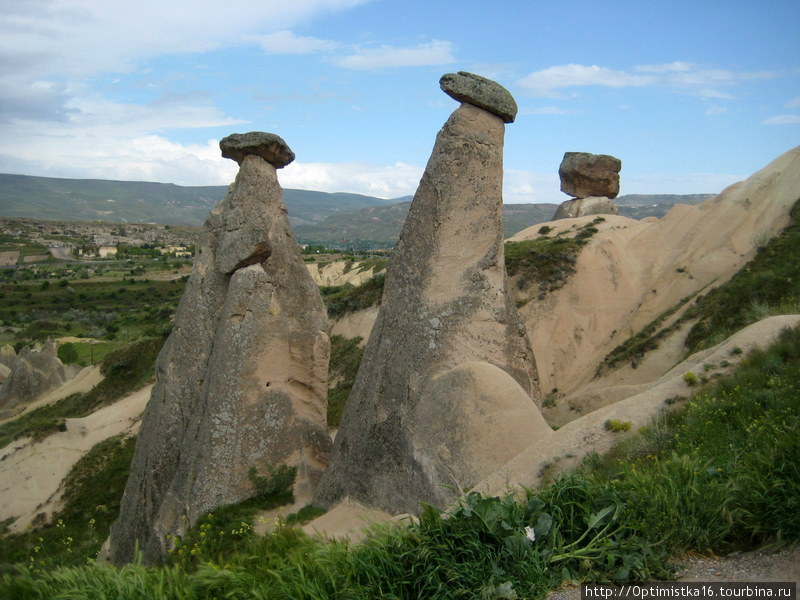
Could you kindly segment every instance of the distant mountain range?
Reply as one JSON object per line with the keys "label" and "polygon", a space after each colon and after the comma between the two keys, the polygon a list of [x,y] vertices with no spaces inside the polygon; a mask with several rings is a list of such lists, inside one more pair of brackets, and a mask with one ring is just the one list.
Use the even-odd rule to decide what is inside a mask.
{"label": "distant mountain range", "polygon": [[[0,216],[29,218],[57,221],[99,221],[156,223],[175,225],[202,225],[208,213],[226,194],[228,186],[197,186],[187,187],[162,183],[53,178],[6,174],[0,174]],[[388,199],[349,193],[331,193],[293,189],[284,189],[284,198],[296,236],[301,243],[369,240],[387,244],[396,241],[410,206],[411,197]],[[676,203],[697,204],[713,195],[629,195],[615,199],[621,214],[635,218],[662,216]],[[557,204],[511,204],[504,206],[505,235],[509,236],[529,226],[550,220],[557,208]]]}

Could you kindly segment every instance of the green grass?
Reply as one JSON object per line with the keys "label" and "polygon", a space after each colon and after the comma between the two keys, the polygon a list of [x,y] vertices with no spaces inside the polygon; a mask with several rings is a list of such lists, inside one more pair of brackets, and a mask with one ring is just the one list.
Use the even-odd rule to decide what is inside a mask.
{"label": "green grass", "polygon": [[111,525],[118,515],[120,502],[129,471],[135,443],[135,437],[117,436],[101,442],[75,464],[65,481],[63,508],[55,514],[50,524],[35,526],[25,534],[9,534],[0,538],[0,565],[14,563],[27,565],[32,572],[43,572],[58,566],[72,566],[86,563],[87,557],[96,555],[109,532]]}
{"label": "green grass", "polygon": [[359,346],[361,337],[349,338],[334,334],[331,338],[331,354],[329,366],[329,381],[336,382],[335,386],[328,389],[328,397],[327,422],[328,427],[339,427],[344,405],[352,389],[363,355],[363,348]]}
{"label": "green grass", "polygon": [[[424,506],[417,522],[376,527],[368,541],[358,545],[311,539],[292,527],[281,527],[265,537],[252,536],[240,522],[230,534],[238,539],[231,551],[218,556],[206,551],[202,561],[150,569],[135,564],[121,569],[100,565],[36,572],[24,565],[6,573],[0,582],[0,597],[43,598],[137,597],[146,598],[315,598],[323,599],[414,598],[537,598],[566,581],[648,581],[670,577],[668,557],[689,552],[720,553],[800,540],[800,381],[800,330],[785,331],[770,349],[747,356],[734,375],[715,380],[635,434],[607,456],[590,456],[578,470],[557,480],[550,487],[527,491],[523,499],[468,494],[446,515]],[[207,538],[220,530],[213,523],[204,530]]]}
{"label": "green grass", "polygon": [[329,318],[337,318],[349,313],[365,309],[380,303],[383,293],[385,278],[385,273],[380,273],[359,286],[348,285],[333,287],[324,287],[320,289],[323,299],[326,305]]}
{"label": "green grass", "polygon": [[136,324],[144,328],[164,307],[171,315],[183,293],[184,280],[158,281],[133,280],[101,281],[94,279],[76,279],[68,281],[68,285],[62,287],[56,283],[43,287],[41,281],[8,283],[0,284],[0,294],[3,300],[0,304],[0,321],[10,323],[25,323],[20,319],[25,315],[46,315],[43,320],[56,324],[48,331],[52,335],[72,335],[81,331],[72,329],[80,326],[79,322],[71,323],[60,317],[69,311],[77,311],[87,318],[105,313],[115,313],[123,319],[117,325],[120,329]]}
{"label": "green grass", "polygon": [[694,297],[694,293],[683,298],[674,306],[663,312],[636,334],[612,350],[603,360],[596,370],[596,376],[616,367],[624,362],[630,361],[631,365],[635,368],[647,352],[657,348],[660,341],[676,328],[680,321],[669,327],[661,328],[664,321],[675,313]]}
{"label": "green grass", "polygon": [[685,318],[696,320],[687,337],[686,344],[690,352],[714,345],[750,323],[772,314],[783,314],[797,312],[800,308],[800,201],[792,207],[790,223],[783,231],[760,247],[755,257],[726,283],[710,291],[686,312]]}
{"label": "green grass", "polygon": [[42,244],[34,242],[27,238],[14,236],[7,234],[0,234],[0,252],[11,251],[20,251],[20,256],[39,255],[49,254],[48,248]]}
{"label": "green grass", "polygon": [[0,447],[4,447],[14,440],[24,436],[31,436],[36,439],[41,439],[54,432],[64,428],[64,419],[84,417],[145,385],[153,377],[155,360],[164,342],[164,338],[144,339],[107,355],[100,366],[104,379],[88,393],[71,395],[53,404],[38,408],[0,426]]}
{"label": "green grass", "polygon": [[219,507],[214,511],[203,516],[188,530],[185,536],[173,539],[166,563],[172,565],[179,565],[185,569],[194,570],[202,563],[223,565],[235,554],[245,548],[250,540],[255,537],[252,521],[256,513],[294,502],[292,490],[298,468],[284,465],[268,465],[266,474],[262,475],[252,466],[249,472],[249,477],[256,490],[256,495],[236,504]]}
{"label": "green grass", "polygon": [[687,335],[685,343],[689,353],[717,344],[747,325],[770,315],[800,312],[800,201],[792,209],[790,223],[781,233],[770,240],[761,242],[756,256],[728,281],[701,296],[670,327],[662,328],[663,322],[695,297],[691,294],[660,315],[635,335],[611,351],[597,369],[597,375],[628,361],[635,367],[648,351],[657,348],[660,340],[685,323],[695,321]]}
{"label": "green grass", "polygon": [[75,342],[71,344],[77,353],[77,358],[69,363],[86,366],[95,364],[101,361],[110,353],[120,348],[124,345],[122,342],[105,342],[101,343],[87,342]]}
{"label": "green grass", "polygon": [[[547,293],[558,289],[564,285],[571,275],[575,274],[575,264],[580,250],[597,231],[595,225],[603,221],[603,217],[599,217],[578,229],[574,236],[569,236],[562,233],[554,237],[542,236],[532,240],[505,243],[505,265],[509,277],[517,277],[516,286],[521,292],[534,285],[538,286],[540,299]],[[550,233],[542,228],[539,232]]]}

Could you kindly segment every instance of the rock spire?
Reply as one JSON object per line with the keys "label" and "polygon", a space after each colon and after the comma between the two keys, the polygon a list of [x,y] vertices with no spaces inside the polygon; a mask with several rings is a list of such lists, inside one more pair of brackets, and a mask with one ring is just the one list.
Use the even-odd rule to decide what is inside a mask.
{"label": "rock spire", "polygon": [[119,517],[111,532],[110,557],[117,565],[131,561],[138,542],[146,563],[158,563],[167,551],[169,535],[179,535],[203,514],[219,506],[240,501],[255,494],[247,473],[252,466],[263,475],[268,464],[288,464],[298,467],[294,495],[309,498],[327,462],[331,442],[326,427],[327,370],[329,355],[326,312],[318,291],[303,262],[288,221],[275,171],[295,156],[280,137],[259,132],[227,137],[220,144],[223,155],[240,162],[240,170],[225,199],[211,212],[205,224],[196,261],[175,318],[174,328],[157,361],[155,386],[145,412]]}
{"label": "rock spire", "polygon": [[[354,388],[346,404],[328,468],[315,495],[315,504],[327,507],[346,497],[393,513],[416,512],[421,501],[443,506],[463,489],[468,489],[537,439],[547,428],[534,400],[538,400],[537,371],[525,328],[507,288],[501,215],[504,118],[472,102],[471,97],[488,97],[502,87],[488,80],[468,95],[458,96],[464,103],[452,114],[439,133],[390,264],[380,311],[368,342]],[[442,87],[456,76],[444,75]]]}

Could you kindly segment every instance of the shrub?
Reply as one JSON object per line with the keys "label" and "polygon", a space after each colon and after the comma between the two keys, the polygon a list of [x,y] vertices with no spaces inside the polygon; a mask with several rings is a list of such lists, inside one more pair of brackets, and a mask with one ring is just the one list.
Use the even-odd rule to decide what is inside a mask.
{"label": "shrub", "polygon": [[77,362],[79,358],[78,352],[74,344],[67,342],[69,343],[60,344],[58,348],[58,358],[65,364],[72,364]]}
{"label": "shrub", "polygon": [[696,374],[690,371],[684,374],[683,377],[684,382],[689,386],[694,386],[698,384],[699,380]]}
{"label": "shrub", "polygon": [[614,432],[621,432],[630,430],[632,426],[632,423],[628,421],[622,421],[614,419],[611,419],[606,421],[604,425],[606,430]]}
{"label": "shrub", "polygon": [[331,338],[331,353],[329,367],[329,382],[335,382],[334,386],[328,389],[327,423],[328,427],[338,427],[340,422],[345,403],[352,389],[363,355],[363,349],[360,345],[362,337],[348,338],[335,334]]}

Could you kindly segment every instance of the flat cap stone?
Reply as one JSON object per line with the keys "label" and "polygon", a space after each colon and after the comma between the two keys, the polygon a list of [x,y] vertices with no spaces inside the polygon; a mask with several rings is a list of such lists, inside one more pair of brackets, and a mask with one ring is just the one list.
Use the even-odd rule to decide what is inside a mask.
{"label": "flat cap stone", "polygon": [[449,73],[442,76],[440,80],[440,87],[448,95],[458,101],[469,103],[484,109],[500,117],[506,124],[514,121],[518,110],[517,105],[511,94],[501,85],[489,79],[468,72],[460,71],[456,73]]}
{"label": "flat cap stone", "polygon": [[223,157],[235,160],[240,166],[246,155],[258,155],[277,168],[281,168],[291,163],[294,159],[295,155],[282,138],[275,134],[262,132],[251,132],[242,134],[232,134],[222,139],[219,144]]}

